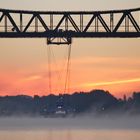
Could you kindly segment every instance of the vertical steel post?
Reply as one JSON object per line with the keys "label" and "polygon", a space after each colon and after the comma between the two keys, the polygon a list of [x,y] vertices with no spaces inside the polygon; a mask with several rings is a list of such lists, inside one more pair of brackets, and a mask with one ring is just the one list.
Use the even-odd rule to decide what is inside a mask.
{"label": "vertical steel post", "polygon": [[7,15],[5,15],[5,24],[4,22],[5,26],[5,32],[7,32]]}
{"label": "vertical steel post", "polygon": [[125,20],[125,32],[129,32],[129,19],[128,15],[126,15]]}
{"label": "vertical steel post", "polygon": [[65,20],[65,31],[68,31],[68,17],[66,17]]}
{"label": "vertical steel post", "polygon": [[83,32],[83,14],[80,14],[80,31]]}
{"label": "vertical steel post", "polygon": [[21,12],[20,14],[20,32],[24,31],[23,30],[23,17]]}
{"label": "vertical steel post", "polygon": [[50,14],[50,30],[53,30],[53,14]]}
{"label": "vertical steel post", "polygon": [[35,20],[35,32],[38,32],[38,19],[36,15]]}
{"label": "vertical steel post", "polygon": [[112,13],[110,13],[110,31],[112,32],[114,28],[114,14]]}
{"label": "vertical steel post", "polygon": [[95,32],[98,32],[98,15],[95,19]]}

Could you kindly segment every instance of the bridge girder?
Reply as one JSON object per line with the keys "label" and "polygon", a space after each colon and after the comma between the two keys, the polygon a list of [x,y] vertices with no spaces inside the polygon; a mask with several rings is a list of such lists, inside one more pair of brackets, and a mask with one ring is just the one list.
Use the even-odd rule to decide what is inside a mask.
{"label": "bridge girder", "polygon": [[[42,38],[47,38],[48,42],[48,44],[71,44],[72,42],[72,38],[94,38],[99,37],[97,38],[106,37],[112,37],[129,38],[140,37],[140,22],[138,18],[139,16],[140,18],[140,8],[136,8],[138,9],[117,10],[107,11],[71,11],[65,12],[61,11],[57,12],[50,11],[46,12],[40,11],[30,11],[12,10],[0,9],[0,38]],[[61,38],[56,41],[54,40],[57,38]]]}

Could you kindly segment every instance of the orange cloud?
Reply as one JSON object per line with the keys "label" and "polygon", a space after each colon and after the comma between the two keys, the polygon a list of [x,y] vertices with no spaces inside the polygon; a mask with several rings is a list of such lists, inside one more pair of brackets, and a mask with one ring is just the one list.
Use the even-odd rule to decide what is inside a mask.
{"label": "orange cloud", "polygon": [[129,83],[140,82],[140,78],[137,78],[135,79],[122,80],[114,81],[105,82],[93,83],[94,82],[90,83],[86,83],[81,85],[81,86],[86,87],[90,87],[103,86],[113,85],[120,84],[125,84]]}
{"label": "orange cloud", "polygon": [[26,77],[20,80],[24,82],[31,81],[38,80],[42,78],[42,76],[38,75],[31,75],[33,76]]}

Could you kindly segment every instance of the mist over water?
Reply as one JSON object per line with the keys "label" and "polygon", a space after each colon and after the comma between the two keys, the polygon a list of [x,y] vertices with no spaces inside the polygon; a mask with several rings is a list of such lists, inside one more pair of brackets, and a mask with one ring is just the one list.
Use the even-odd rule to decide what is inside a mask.
{"label": "mist over water", "polygon": [[139,116],[137,117],[131,117],[124,115],[126,116],[121,116],[103,117],[98,117],[90,116],[92,117],[86,116],[82,117],[78,117],[56,118],[52,118],[34,117],[14,117],[0,118],[0,130],[34,130],[53,129],[57,130],[56,129],[60,130],[67,129],[84,129],[82,130],[89,129],[130,129],[139,130],[140,128],[140,120]]}
{"label": "mist over water", "polygon": [[139,140],[140,136],[140,121],[139,117],[117,116],[119,117],[113,116],[109,118],[107,117],[99,117],[101,118],[90,116],[83,116],[85,117],[65,118],[57,118],[29,117],[20,117],[0,118],[0,140],[78,140],[76,139],[85,140],[85,139],[92,140],[119,140]]}

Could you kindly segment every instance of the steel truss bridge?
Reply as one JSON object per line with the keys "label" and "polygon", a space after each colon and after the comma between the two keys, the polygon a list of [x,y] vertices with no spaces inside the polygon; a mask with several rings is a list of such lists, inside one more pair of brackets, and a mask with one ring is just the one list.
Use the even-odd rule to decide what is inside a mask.
{"label": "steel truss bridge", "polygon": [[18,10],[0,9],[0,38],[47,38],[47,43],[50,44],[71,44],[72,42],[72,38],[110,38],[114,38],[118,37],[123,38],[133,38],[140,37],[140,8],[135,8],[137,9],[116,10],[104,11],[46,11],[48,12],[42,11],[30,11]]}

